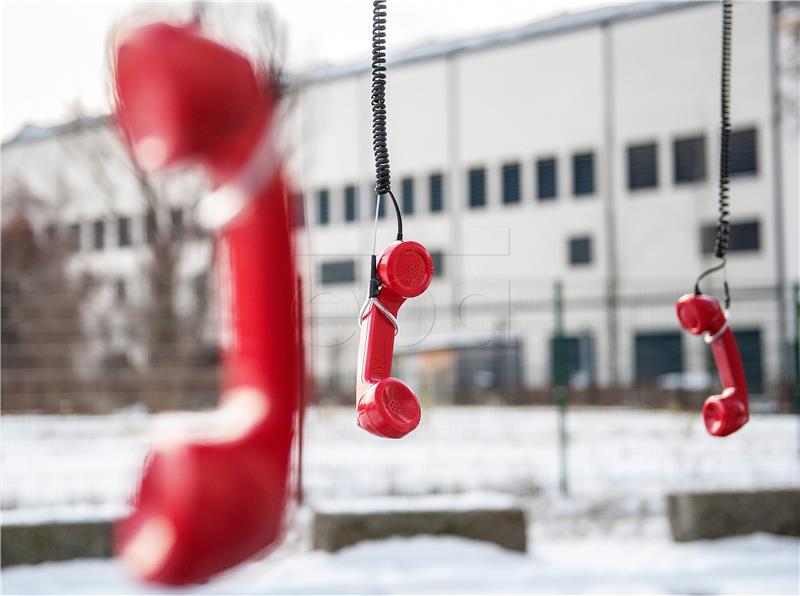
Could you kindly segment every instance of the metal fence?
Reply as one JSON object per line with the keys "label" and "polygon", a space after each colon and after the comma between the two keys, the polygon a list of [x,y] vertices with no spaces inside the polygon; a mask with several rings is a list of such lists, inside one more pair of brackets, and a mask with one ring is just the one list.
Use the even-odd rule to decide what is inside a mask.
{"label": "metal fence", "polygon": [[[409,302],[400,315],[400,332],[396,340],[395,376],[406,378],[419,389],[423,400],[433,404],[477,404],[544,405],[553,403],[552,381],[561,371],[572,404],[615,405],[696,409],[710,392],[720,389],[710,350],[701,339],[682,332],[675,317],[675,301],[682,292],[677,284],[672,288],[641,284],[619,292],[612,301],[595,287],[531,281],[471,280],[471,285],[461,291],[465,298],[455,303],[433,298]],[[796,298],[787,291],[781,301],[776,287],[741,283],[737,286],[731,318],[756,410],[793,412],[797,333],[786,329],[786,324],[796,320]],[[322,304],[312,314],[311,357],[321,399],[350,402],[358,345],[358,330],[349,288],[342,288],[329,305]],[[448,288],[441,288],[439,293],[448,296]],[[351,301],[353,309],[340,309]]]}
{"label": "metal fence", "polygon": [[[307,502],[386,495],[416,495],[473,491],[503,491],[527,498],[555,498],[564,493],[579,501],[612,503],[621,508],[642,507],[658,511],[665,491],[676,490],[797,486],[800,470],[797,418],[791,415],[756,414],[741,431],[723,440],[707,435],[699,412],[629,408],[566,407],[563,444],[557,407],[451,406],[424,406],[420,427],[401,441],[388,441],[371,436],[356,426],[354,407],[314,406],[307,411],[304,441],[302,486]],[[96,416],[45,416],[5,415],[2,420],[2,508],[5,519],[73,515],[119,515],[132,493],[148,446],[148,432],[154,419],[141,409]]]}
{"label": "metal fence", "polygon": [[[434,298],[409,303],[402,311],[394,373],[417,390],[424,409],[421,427],[402,441],[382,441],[357,428],[354,419],[354,379],[358,329],[350,310],[310,308],[309,351],[316,382],[304,429],[303,486],[308,501],[347,497],[497,490],[528,496],[568,493],[576,497],[656,507],[663,492],[673,489],[796,485],[800,476],[797,421],[792,412],[792,346],[780,332],[776,288],[738,284],[734,322],[753,394],[754,417],[745,429],[723,441],[706,435],[699,408],[717,382],[706,344],[677,330],[673,309],[676,291],[620,291],[611,323],[607,297],[590,288],[556,286],[551,282],[509,285],[473,281],[465,299],[455,306]],[[160,410],[201,410],[213,407],[218,395],[218,358],[210,337],[198,342],[196,311],[178,309],[169,321],[175,341],[148,355],[165,320],[151,316],[146,303],[120,304],[113,284],[55,287],[3,278],[2,510],[12,515],[45,515],[61,509],[120,512],[133,488],[146,450],[153,413]],[[562,374],[567,386],[563,409],[558,408],[552,381]],[[103,304],[115,306],[108,327]],[[183,419],[204,414],[190,411],[176,416]],[[786,304],[796,306],[796,294],[786,297]],[[796,330],[795,312],[786,315]]]}

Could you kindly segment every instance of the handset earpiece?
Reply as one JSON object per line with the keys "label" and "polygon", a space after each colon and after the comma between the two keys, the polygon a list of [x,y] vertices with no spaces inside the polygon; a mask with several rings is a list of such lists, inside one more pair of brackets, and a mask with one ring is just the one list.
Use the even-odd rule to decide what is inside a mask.
{"label": "handset earpiece", "polygon": [[676,313],[682,327],[694,335],[704,335],[705,342],[710,344],[720,378],[723,390],[721,394],[710,396],[704,404],[703,411],[704,422],[709,433],[715,436],[727,436],[742,427],[749,419],[748,395],[742,362],[736,341],[730,328],[726,314],[717,300],[707,295],[693,293],[682,296],[676,303]]}
{"label": "handset earpiece", "polygon": [[397,332],[397,316],[400,308],[406,299],[418,296],[428,288],[433,276],[433,264],[430,254],[420,243],[412,241],[397,241],[388,246],[378,257],[375,269],[376,277],[380,285],[376,297],[372,291],[359,317],[361,325],[357,379],[357,420],[359,426],[376,435],[388,438],[399,438],[413,431],[420,422],[421,410],[417,397],[412,390],[398,379],[391,377],[394,337]]}
{"label": "handset earpiece", "polygon": [[215,178],[230,178],[242,165],[271,116],[275,99],[269,86],[264,84],[245,56],[212,40],[194,26],[181,26],[164,23],[152,23],[123,33],[115,57],[115,82],[118,107],[116,117],[138,164],[145,170],[156,170],[184,161],[200,162],[208,166]]}

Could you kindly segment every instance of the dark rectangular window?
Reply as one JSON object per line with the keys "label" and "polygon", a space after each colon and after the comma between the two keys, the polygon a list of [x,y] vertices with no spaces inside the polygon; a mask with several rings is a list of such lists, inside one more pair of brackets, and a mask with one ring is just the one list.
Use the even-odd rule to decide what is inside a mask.
{"label": "dark rectangular window", "polygon": [[590,264],[593,258],[592,251],[592,239],[587,236],[582,237],[577,237],[569,239],[568,252],[569,250],[569,263],[572,265],[581,265]]}
{"label": "dark rectangular window", "polygon": [[158,224],[155,212],[149,209],[145,216],[145,233],[146,239],[148,243],[153,243],[157,237],[158,231]]}
{"label": "dark rectangular window", "polygon": [[357,201],[357,191],[356,187],[352,185],[346,186],[344,191],[345,207],[345,212],[344,217],[345,221],[350,222],[356,221],[358,216]]}
{"label": "dark rectangular window", "polygon": [[401,182],[401,205],[402,213],[408,215],[413,214],[414,210],[414,182],[412,178],[404,178]]}
{"label": "dark rectangular window", "polygon": [[729,250],[734,251],[747,251],[758,250],[760,247],[760,223],[757,221],[731,223],[729,245]]}
{"label": "dark rectangular window", "polygon": [[468,191],[469,205],[471,208],[482,207],[486,205],[486,191],[485,168],[475,168],[468,171]]}
{"label": "dark rectangular window", "polygon": [[628,189],[633,190],[649,188],[653,188],[657,186],[657,145],[654,143],[646,144],[628,147]]}
{"label": "dark rectangular window", "polygon": [[76,223],[70,225],[68,229],[68,245],[71,250],[78,251],[82,248],[81,237],[81,227],[80,223]]}
{"label": "dark rectangular window", "polygon": [[705,137],[700,136],[698,137],[680,139],[676,139],[673,144],[674,180],[676,184],[683,184],[703,181],[706,177]]}
{"label": "dark rectangular window", "polygon": [[317,223],[320,225],[327,225],[330,221],[329,190],[324,189],[317,192]]}
{"label": "dark rectangular window", "polygon": [[[760,246],[760,221],[747,221],[745,222],[730,223],[729,249],[731,252],[742,251],[752,251],[759,250]],[[713,253],[716,239],[716,224],[707,224],[701,230],[701,240],[702,250],[704,254],[709,254]]]}
{"label": "dark rectangular window", "polygon": [[454,392],[454,404],[474,404],[478,402],[475,396],[471,395],[470,389],[513,388],[522,386],[524,368],[521,345],[517,342],[509,342],[501,340],[499,344],[476,347],[456,348],[455,376],[456,386],[468,390]]}
{"label": "dark rectangular window", "polygon": [[434,251],[430,253],[433,264],[434,271],[433,273],[434,277],[439,277],[443,276],[444,272],[444,256],[443,252],[439,251]]}
{"label": "dark rectangular window", "polygon": [[430,211],[435,213],[443,211],[444,207],[443,184],[443,175],[438,173],[430,175],[429,180],[429,189]]}
{"label": "dark rectangular window", "polygon": [[344,261],[333,261],[321,264],[321,283],[326,284],[348,283],[355,281],[355,262],[351,260]]}
{"label": "dark rectangular window", "polygon": [[759,329],[738,329],[733,332],[739,349],[749,393],[752,394],[764,394],[764,385],[762,361],[761,333]]}
{"label": "dark rectangular window", "polygon": [[502,199],[505,204],[519,203],[521,199],[520,176],[520,165],[517,163],[510,163],[502,166]]}
{"label": "dark rectangular window", "polygon": [[551,378],[553,382],[565,383],[579,387],[586,387],[595,385],[594,343],[592,334],[587,334],[564,336],[560,348],[556,337],[551,338]]}
{"label": "dark rectangular window", "polygon": [[103,250],[105,243],[105,222],[102,220],[96,220],[93,224],[93,248],[96,250]]}
{"label": "dark rectangular window", "polygon": [[594,153],[582,153],[573,156],[573,194],[577,196],[593,194],[595,189],[594,172]]}
{"label": "dark rectangular window", "polygon": [[183,210],[179,208],[175,208],[170,210],[170,232],[173,240],[182,240],[184,236],[184,227]]}
{"label": "dark rectangular window", "polygon": [[537,199],[541,201],[554,200],[557,196],[557,162],[554,157],[549,159],[541,159],[536,162],[537,185]]}
{"label": "dark rectangular window", "polygon": [[117,229],[118,247],[126,247],[131,246],[132,242],[131,237],[131,221],[129,217],[122,216],[117,219]]}
{"label": "dark rectangular window", "polygon": [[669,373],[683,372],[683,362],[682,339],[679,331],[659,332],[636,333],[635,341],[636,382],[653,382],[661,375]]}
{"label": "dark rectangular window", "polygon": [[740,176],[753,175],[757,174],[758,167],[757,144],[757,134],[755,129],[749,129],[732,132],[730,136],[730,174],[733,176]]}
{"label": "dark rectangular window", "polygon": [[54,224],[48,224],[45,228],[45,238],[47,242],[50,246],[55,245],[58,240],[58,227]]}
{"label": "dark rectangular window", "polygon": [[127,288],[126,283],[124,279],[121,278],[114,281],[115,293],[116,302],[123,303],[127,300]]}

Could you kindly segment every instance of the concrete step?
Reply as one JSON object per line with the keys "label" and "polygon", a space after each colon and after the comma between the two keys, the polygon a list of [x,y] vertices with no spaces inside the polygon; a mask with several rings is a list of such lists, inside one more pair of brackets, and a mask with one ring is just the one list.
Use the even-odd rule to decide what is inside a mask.
{"label": "concrete step", "polygon": [[708,539],[762,532],[780,535],[800,536],[800,488],[742,491],[676,492],[667,495],[668,516],[673,539],[678,542]]}
{"label": "concrete step", "polygon": [[312,548],[332,552],[365,540],[375,540],[398,536],[433,535],[446,535],[490,542],[513,551],[526,552],[527,546],[526,523],[526,513],[511,500],[499,494],[494,500],[480,499],[470,501],[468,497],[439,495],[435,497],[372,499],[357,503],[349,502],[343,505],[322,506],[314,510],[312,529]]}

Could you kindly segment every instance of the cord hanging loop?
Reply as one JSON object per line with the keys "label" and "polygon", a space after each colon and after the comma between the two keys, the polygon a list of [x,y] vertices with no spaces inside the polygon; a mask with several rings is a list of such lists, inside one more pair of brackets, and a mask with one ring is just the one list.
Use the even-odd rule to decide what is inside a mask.
{"label": "cord hanging loop", "polygon": [[[730,178],[730,137],[731,133],[730,114],[730,76],[731,52],[732,0],[721,0],[722,8],[722,33],[720,91],[720,155],[718,193],[718,216],[713,254],[720,262],[701,273],[695,282],[694,288],[695,294],[701,294],[700,281],[710,274],[722,270],[724,274],[726,270],[726,256],[729,248],[730,232],[730,198],[729,194]],[[724,280],[725,310],[730,309],[731,297],[726,274]]]}
{"label": "cord hanging loop", "polygon": [[375,308],[381,312],[393,326],[395,337],[399,332],[399,324],[396,317],[376,298],[368,297],[362,306],[359,312],[358,319],[359,327],[363,326],[363,321],[367,316],[371,308]]}

